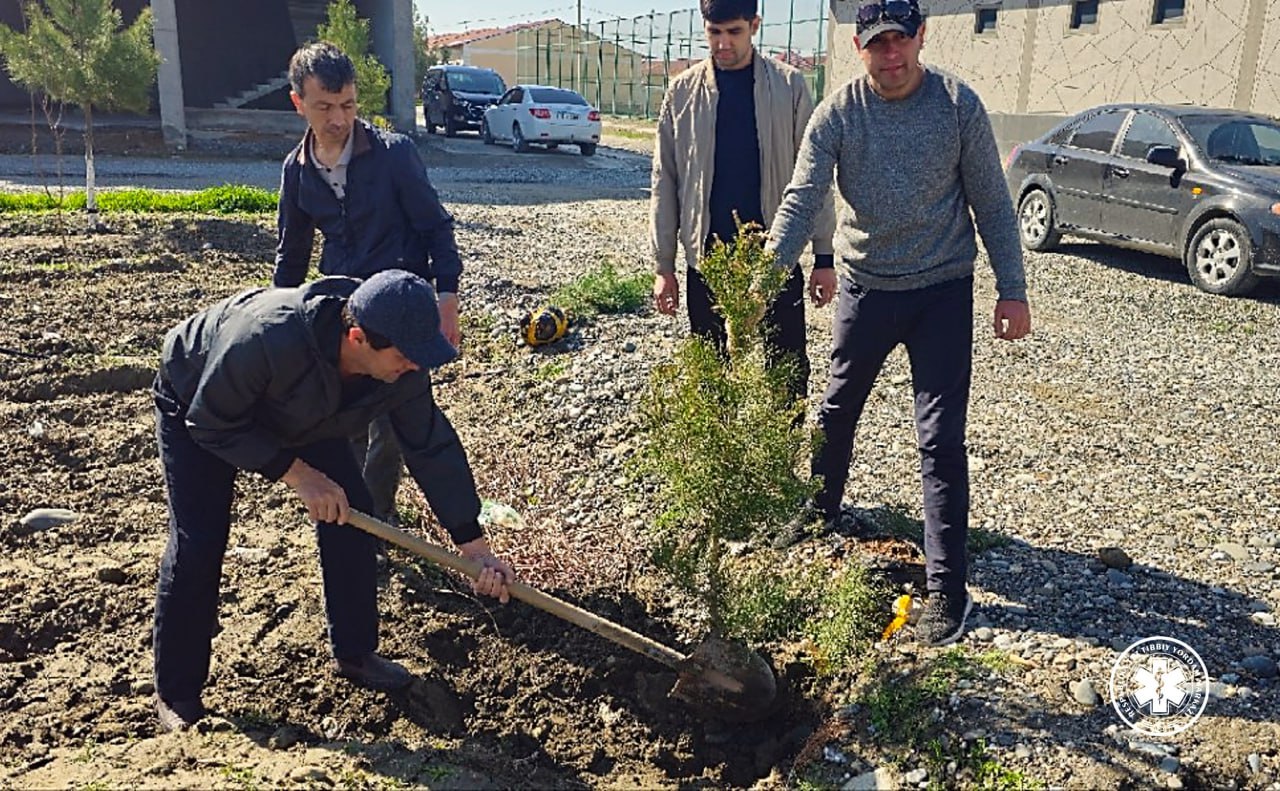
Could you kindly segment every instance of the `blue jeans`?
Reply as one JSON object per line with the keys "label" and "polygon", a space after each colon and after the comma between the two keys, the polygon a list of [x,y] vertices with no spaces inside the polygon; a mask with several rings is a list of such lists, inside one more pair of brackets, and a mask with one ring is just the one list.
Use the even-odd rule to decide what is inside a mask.
{"label": "blue jeans", "polygon": [[[157,434],[169,504],[169,539],[160,567],[153,638],[156,693],[169,701],[197,699],[207,679],[213,634],[215,629],[223,558],[227,547],[236,468],[196,444],[185,427],[186,408],[163,383],[155,386]],[[357,528],[319,522],[317,529],[328,631],[334,656],[355,658],[377,649],[378,615],[376,597],[375,538]],[[353,508],[369,510],[372,503],[347,439],[321,441],[297,450],[298,456],[343,487]]]}
{"label": "blue jeans", "polygon": [[966,541],[968,528],[969,484],[965,438],[972,365],[973,317],[972,277],[914,290],[902,291],[870,291],[842,277],[834,326],[830,381],[817,419],[825,440],[812,462],[812,473],[823,477],[823,485],[814,503],[829,515],[838,511],[849,472],[856,428],[868,397],[889,353],[900,344],[906,347],[910,361],[923,492],[927,587],[932,592],[960,593],[964,588],[967,575]]}

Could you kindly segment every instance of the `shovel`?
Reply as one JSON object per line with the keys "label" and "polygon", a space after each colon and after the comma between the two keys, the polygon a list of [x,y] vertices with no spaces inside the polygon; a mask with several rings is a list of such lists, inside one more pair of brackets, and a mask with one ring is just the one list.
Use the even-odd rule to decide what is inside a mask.
{"label": "shovel", "polygon": [[[776,694],[776,681],[772,670],[761,656],[741,645],[712,635],[687,656],[621,625],[519,582],[513,582],[507,587],[511,596],[675,670],[679,677],[670,695],[688,703],[709,716],[729,721],[748,722],[760,719],[770,713]],[[349,524],[439,565],[476,579],[482,569],[481,563],[462,557],[353,509],[349,514]]]}

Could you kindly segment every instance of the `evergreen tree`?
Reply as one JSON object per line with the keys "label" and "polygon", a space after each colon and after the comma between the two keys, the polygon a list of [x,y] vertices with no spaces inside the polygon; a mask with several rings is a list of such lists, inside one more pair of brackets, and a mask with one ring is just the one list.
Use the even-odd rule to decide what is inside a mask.
{"label": "evergreen tree", "polygon": [[323,40],[332,42],[352,60],[356,71],[357,111],[360,116],[372,120],[377,120],[386,109],[387,95],[391,85],[390,75],[380,62],[369,52],[369,21],[358,17],[351,0],[336,0],[328,6],[327,22],[318,27],[317,35]]}
{"label": "evergreen tree", "polygon": [[26,30],[22,33],[0,23],[0,54],[13,81],[33,92],[42,92],[48,99],[81,107],[85,121],[86,205],[91,229],[96,226],[95,176],[93,146],[93,110],[125,110],[142,114],[148,109],[159,60],[152,41],[152,16],[149,8],[144,8],[134,23],[126,27],[121,14],[109,0],[33,0],[25,6]]}

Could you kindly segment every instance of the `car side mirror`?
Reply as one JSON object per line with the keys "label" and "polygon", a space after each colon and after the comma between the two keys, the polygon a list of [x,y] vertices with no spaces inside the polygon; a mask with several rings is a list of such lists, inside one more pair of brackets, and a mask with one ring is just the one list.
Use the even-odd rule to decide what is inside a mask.
{"label": "car side mirror", "polygon": [[1171,146],[1161,145],[1154,145],[1147,151],[1146,162],[1175,170],[1186,170],[1186,164],[1178,155],[1178,150]]}

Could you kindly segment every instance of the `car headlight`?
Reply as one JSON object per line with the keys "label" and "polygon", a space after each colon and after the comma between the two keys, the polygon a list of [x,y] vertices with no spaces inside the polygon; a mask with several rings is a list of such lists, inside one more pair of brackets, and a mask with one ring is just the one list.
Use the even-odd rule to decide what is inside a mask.
{"label": "car headlight", "polygon": [[1270,206],[1270,210],[1273,215],[1280,216],[1280,202],[1276,202],[1278,203],[1274,203]]}

